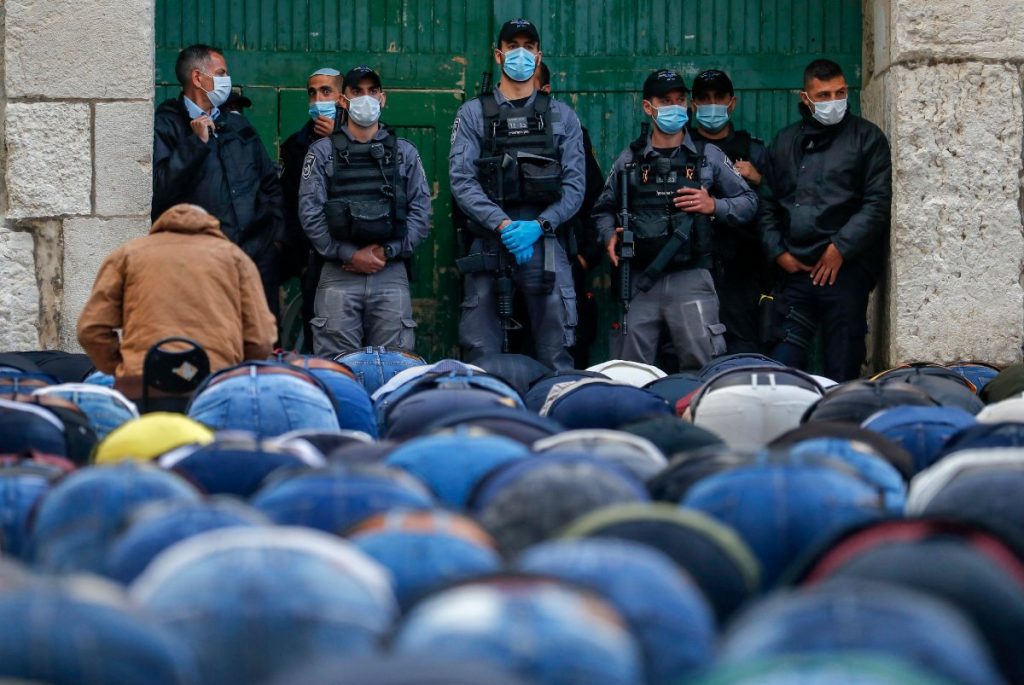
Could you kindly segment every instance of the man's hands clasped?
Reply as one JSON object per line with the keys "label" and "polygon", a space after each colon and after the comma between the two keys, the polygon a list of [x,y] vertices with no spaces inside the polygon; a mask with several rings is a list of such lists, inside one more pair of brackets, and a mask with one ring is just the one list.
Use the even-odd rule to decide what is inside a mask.
{"label": "man's hands clasped", "polygon": [[507,224],[500,232],[501,239],[506,248],[513,254],[517,264],[525,264],[532,258],[536,241],[542,236],[543,230],[537,221],[529,220],[527,221],[513,221]]}

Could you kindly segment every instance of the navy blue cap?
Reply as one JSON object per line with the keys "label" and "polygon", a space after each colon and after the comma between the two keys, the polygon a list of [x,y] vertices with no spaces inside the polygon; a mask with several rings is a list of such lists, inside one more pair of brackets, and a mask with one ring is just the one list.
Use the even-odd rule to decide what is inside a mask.
{"label": "navy blue cap", "polygon": [[499,44],[502,42],[512,42],[516,36],[523,35],[539,44],[540,42],[540,36],[534,24],[527,20],[522,18],[518,18],[507,21],[503,24],[498,35]]}

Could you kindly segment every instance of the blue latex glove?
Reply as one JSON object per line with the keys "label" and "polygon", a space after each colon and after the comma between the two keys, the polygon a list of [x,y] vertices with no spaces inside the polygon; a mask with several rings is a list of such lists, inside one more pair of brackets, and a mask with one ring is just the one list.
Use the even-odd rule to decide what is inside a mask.
{"label": "blue latex glove", "polygon": [[516,253],[522,251],[527,247],[531,247],[542,235],[543,231],[539,223],[535,221],[515,221],[507,227],[501,233],[501,237],[504,244],[511,252]]}
{"label": "blue latex glove", "polygon": [[510,251],[515,252],[509,245],[513,230],[514,231],[524,222],[519,220],[514,220],[500,232],[500,237],[503,243]]}
{"label": "blue latex glove", "polygon": [[528,245],[523,249],[518,251],[514,251],[513,254],[517,264],[520,265],[528,263],[533,256],[534,250],[532,245]]}

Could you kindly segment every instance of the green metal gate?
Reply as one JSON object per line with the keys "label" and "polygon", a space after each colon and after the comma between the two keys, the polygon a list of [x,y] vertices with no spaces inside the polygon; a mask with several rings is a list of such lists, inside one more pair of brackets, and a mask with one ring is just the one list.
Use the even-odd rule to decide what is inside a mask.
{"label": "green metal gate", "polygon": [[[328,65],[343,70],[365,63],[380,71],[389,100],[382,118],[419,147],[433,194],[433,224],[430,238],[417,255],[413,293],[418,322],[418,352],[432,358],[457,354],[458,278],[454,269],[455,237],[451,229],[447,161],[450,127],[459,104],[476,93],[482,72],[494,68],[492,48],[498,26],[510,17],[525,16],[538,25],[556,96],[571,102],[590,133],[604,170],[635,135],[641,119],[639,87],[648,72],[665,65],[681,70],[688,79],[712,66],[729,72],[738,90],[737,124],[767,139],[796,117],[796,95],[805,63],[822,55],[842,63],[853,88],[854,109],[860,81],[861,11],[858,0],[296,0],[156,0],[156,100],[177,95],[173,63],[180,48],[200,41],[223,48],[235,84],[254,102],[247,112],[274,158],[280,143],[306,121],[305,77],[315,69]],[[608,302],[602,309],[602,330],[607,330],[615,314],[606,267],[594,272],[593,291]]]}

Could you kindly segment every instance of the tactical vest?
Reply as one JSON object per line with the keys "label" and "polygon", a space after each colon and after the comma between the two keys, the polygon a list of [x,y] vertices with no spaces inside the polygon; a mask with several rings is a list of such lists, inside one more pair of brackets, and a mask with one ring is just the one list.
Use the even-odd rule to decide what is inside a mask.
{"label": "tactical vest", "polygon": [[644,138],[631,144],[635,167],[628,173],[630,225],[634,235],[634,265],[643,268],[651,264],[669,243],[674,232],[680,236],[678,248],[671,257],[668,270],[678,270],[686,268],[709,268],[711,255],[712,231],[709,217],[680,211],[672,204],[680,188],[701,188],[700,170],[705,162],[703,156],[692,154],[682,145],[672,157],[659,156],[646,159],[641,154],[647,142]]}
{"label": "tactical vest", "polygon": [[332,134],[333,174],[329,182],[328,197],[324,210],[332,238],[362,246],[403,239],[407,232],[407,199],[404,179],[400,177],[401,156],[397,149],[397,137],[389,130],[386,138],[365,143],[350,140],[343,131]]}
{"label": "tactical vest", "polygon": [[559,121],[559,115],[550,108],[550,95],[538,91],[532,102],[520,108],[500,107],[493,94],[481,96],[480,100],[483,108],[484,128],[480,159],[476,162],[481,185],[489,199],[505,209],[524,207],[537,207],[542,209],[560,200],[562,195],[561,151],[555,143],[552,124]]}

